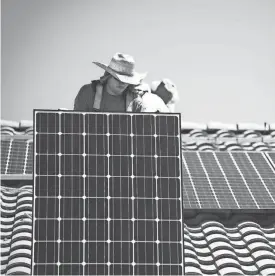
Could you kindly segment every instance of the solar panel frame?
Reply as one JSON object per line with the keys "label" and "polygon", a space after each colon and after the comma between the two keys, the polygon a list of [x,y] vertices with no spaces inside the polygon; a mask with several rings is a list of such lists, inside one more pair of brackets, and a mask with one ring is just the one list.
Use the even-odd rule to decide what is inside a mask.
{"label": "solar panel frame", "polygon": [[[179,141],[178,144],[178,150],[179,156],[178,155],[179,163],[178,161],[179,176],[178,176],[180,187],[181,185],[181,179],[182,175],[181,168],[181,146],[180,123],[180,114],[166,114],[162,113],[162,114],[139,113],[130,113],[134,116],[135,115],[152,115],[157,117],[160,116],[177,116],[178,120],[178,137]],[[181,233],[181,263],[182,268],[181,270],[183,274],[184,272],[183,243],[183,225],[182,223],[183,219],[183,215],[182,204],[180,204],[180,211]],[[35,114],[39,112],[55,112],[61,115],[61,111],[49,110],[34,110],[34,122],[35,120]],[[164,272],[165,266],[161,265],[158,265],[158,275],[161,275],[160,272]],[[62,113],[70,113],[77,114],[75,113],[84,114],[89,114],[84,112],[70,111],[63,111]],[[35,151],[34,149],[34,155],[33,160],[34,158],[33,166],[35,171],[36,156]],[[182,202],[182,188],[181,186],[179,197],[180,202]],[[122,115],[125,115],[125,113],[113,112],[108,114]],[[33,271],[34,265],[33,267],[34,261],[34,253],[32,257],[32,262],[31,266]],[[114,272],[115,271],[110,271],[110,265],[108,268],[108,275],[110,275],[110,272]],[[105,114],[107,113],[100,112],[96,112],[96,115],[101,114]],[[35,232],[34,225],[34,220],[33,223],[33,238],[34,236],[34,230]],[[36,146],[34,141],[33,148],[36,149]],[[34,135],[36,135],[36,125],[35,128]],[[163,159],[166,158],[168,163],[168,157],[163,157]],[[109,182],[109,177],[108,180],[108,187],[110,187]],[[162,246],[162,245],[161,241],[157,246],[159,245]],[[161,197],[157,202],[161,202]],[[133,270],[133,275],[135,274],[135,270]],[[34,175],[34,183],[35,181],[35,176],[37,175]],[[59,162],[61,157],[62,156],[59,156]],[[85,164],[84,166],[84,173],[85,171]],[[83,276],[85,272],[83,269]],[[156,140],[155,142],[155,148],[156,146]],[[134,201],[132,201],[132,204],[134,204]],[[33,209],[34,211],[35,209],[35,205]],[[108,197],[109,195],[109,190],[108,192]],[[33,216],[34,214],[35,210],[34,212],[33,210]],[[170,270],[171,268],[171,264],[170,264]],[[34,201],[34,206],[35,204],[35,200]],[[155,140],[157,139],[155,136]],[[60,142],[59,140],[59,144],[60,146]],[[109,163],[109,159],[108,157],[108,161]],[[59,173],[60,175],[60,171],[59,169]],[[133,183],[134,179],[132,179]],[[135,269],[137,266],[136,264]],[[126,114],[129,115],[129,113]],[[157,190],[157,185],[156,188]],[[60,212],[59,215],[60,217]],[[108,246],[110,245],[109,243]],[[35,198],[35,194],[34,197]]]}

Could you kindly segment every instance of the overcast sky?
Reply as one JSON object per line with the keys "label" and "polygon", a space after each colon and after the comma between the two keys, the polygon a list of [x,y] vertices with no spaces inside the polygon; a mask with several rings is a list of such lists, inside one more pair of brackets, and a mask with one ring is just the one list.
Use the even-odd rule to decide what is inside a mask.
{"label": "overcast sky", "polygon": [[103,72],[91,62],[96,61],[108,63],[115,52],[123,52],[133,55],[136,61],[136,69],[141,72],[148,71],[147,83],[164,78],[169,78],[176,83],[180,93],[180,101],[176,108],[176,112],[181,112],[186,121],[202,122],[217,121],[226,123],[245,122],[275,122],[275,0],[181,0],[165,1],[93,0],[2,0],[2,86],[1,119],[11,120],[32,119],[33,109],[56,109],[60,107],[73,108],[73,101],[81,86],[100,76]]}

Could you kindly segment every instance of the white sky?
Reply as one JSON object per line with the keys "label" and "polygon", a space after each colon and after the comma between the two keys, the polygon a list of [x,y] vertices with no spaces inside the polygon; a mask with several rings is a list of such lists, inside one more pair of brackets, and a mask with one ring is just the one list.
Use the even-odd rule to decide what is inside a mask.
{"label": "white sky", "polygon": [[132,1],[124,0],[79,0],[2,0],[2,61],[1,118],[8,120],[32,119],[33,109],[55,109],[61,107],[72,108],[74,99],[81,86],[100,76],[104,72],[91,63],[95,60],[108,63],[115,52],[123,52],[133,55],[137,64],[137,71],[148,71],[147,83],[164,78],[169,78],[175,82],[178,87],[181,98],[176,110],[182,113],[184,120],[198,122],[220,121],[225,123],[246,122],[260,123],[265,122],[275,122],[275,0],[175,0],[171,1],[147,0]]}

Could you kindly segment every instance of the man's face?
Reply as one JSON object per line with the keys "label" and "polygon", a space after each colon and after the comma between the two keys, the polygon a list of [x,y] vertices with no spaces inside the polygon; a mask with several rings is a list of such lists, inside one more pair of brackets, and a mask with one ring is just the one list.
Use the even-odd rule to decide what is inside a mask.
{"label": "man's face", "polygon": [[107,84],[110,89],[113,93],[113,94],[117,95],[121,95],[123,92],[128,86],[128,84],[124,83],[117,79],[112,76],[108,79]]}

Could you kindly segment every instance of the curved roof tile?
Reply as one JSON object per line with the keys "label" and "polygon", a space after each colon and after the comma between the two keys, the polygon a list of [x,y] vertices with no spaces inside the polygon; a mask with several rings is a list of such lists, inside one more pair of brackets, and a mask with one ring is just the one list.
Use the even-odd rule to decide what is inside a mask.
{"label": "curved roof tile", "polygon": [[262,123],[263,124],[247,123],[238,123],[237,126],[239,131],[251,130],[266,131],[268,126],[268,124]]}
{"label": "curved roof tile", "polygon": [[258,132],[254,130],[246,130],[246,132],[245,130],[241,136],[247,138],[254,138],[261,137],[261,133]]}
{"label": "curved roof tile", "polygon": [[206,142],[198,142],[196,146],[197,146],[197,150],[204,151],[212,151],[216,149],[214,145],[212,143]]}
{"label": "curved roof tile", "polygon": [[207,136],[207,132],[204,130],[202,130],[194,129],[190,131],[189,134],[190,137],[205,137]]}
{"label": "curved roof tile", "polygon": [[223,130],[225,129],[221,129],[217,131],[214,136],[217,138],[230,138],[235,137],[235,135],[233,131]]}
{"label": "curved roof tile", "polygon": [[19,128],[23,129],[32,128],[33,126],[33,121],[29,120],[21,120],[19,123]]}
{"label": "curved roof tile", "polygon": [[[209,265],[214,265],[218,269],[215,271],[211,270],[211,273],[218,273],[223,276],[225,271],[230,274],[237,272],[245,275],[250,274],[258,275],[262,270],[273,267],[273,263],[275,259],[275,252],[268,243],[269,242],[266,238],[264,234],[266,230],[275,232],[274,227],[265,229],[256,223],[250,222],[239,223],[236,228],[229,228],[225,227],[219,222],[212,221],[203,223],[200,227],[204,237],[200,236],[201,242],[194,242],[192,232],[194,228],[186,226],[186,233],[189,237],[189,243],[194,246],[193,250],[188,251],[189,260],[186,264],[186,272],[193,273],[199,271],[203,274],[208,272],[203,269],[205,265],[205,259],[199,258],[197,255],[197,248],[203,249],[203,246],[208,247],[210,250],[207,260]],[[275,273],[275,270],[269,270],[269,272]],[[204,238],[207,242],[207,244],[203,243]],[[199,228],[195,228],[195,232],[197,232]],[[225,231],[227,235],[222,234]]]}
{"label": "curved roof tile", "polygon": [[255,142],[253,143],[252,144],[253,150],[258,151],[266,151],[270,150],[270,148],[267,143],[263,142]]}
{"label": "curved roof tile", "polygon": [[15,128],[19,128],[19,124],[20,126],[19,122],[14,121],[2,120],[1,118],[1,127],[8,127]]}
{"label": "curved roof tile", "polygon": [[229,131],[231,130],[236,131],[237,129],[237,124],[227,124],[219,122],[210,122],[207,124],[207,128],[209,129],[216,130],[224,130]]}

